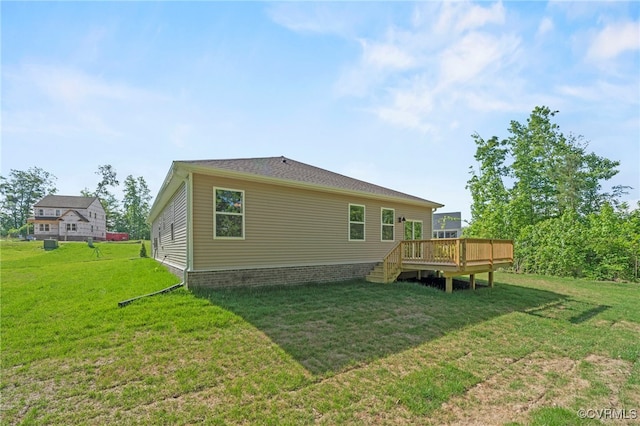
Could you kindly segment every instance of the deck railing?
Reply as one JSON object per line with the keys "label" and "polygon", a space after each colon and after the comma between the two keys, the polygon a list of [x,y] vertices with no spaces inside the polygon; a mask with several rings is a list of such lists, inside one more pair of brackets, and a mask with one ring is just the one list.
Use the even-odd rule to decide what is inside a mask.
{"label": "deck railing", "polygon": [[447,266],[454,266],[461,269],[467,266],[487,265],[491,266],[495,263],[508,263],[513,261],[513,241],[506,240],[462,238],[458,239],[405,240],[399,243],[384,259],[385,277],[388,269],[391,274],[401,267],[403,262],[420,263]]}

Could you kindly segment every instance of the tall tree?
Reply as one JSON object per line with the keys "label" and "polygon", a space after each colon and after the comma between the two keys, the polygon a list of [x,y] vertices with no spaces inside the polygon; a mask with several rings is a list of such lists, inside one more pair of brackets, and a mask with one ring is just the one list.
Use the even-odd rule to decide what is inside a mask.
{"label": "tall tree", "polygon": [[[586,151],[588,144],[581,136],[565,136],[553,119],[558,112],[545,107],[535,107],[525,124],[511,120],[508,138],[502,141],[495,137],[485,141],[478,135],[473,135],[476,148],[477,171],[473,168],[467,186],[473,198],[471,209],[472,219],[465,235],[471,236],[514,239],[516,266],[527,270],[547,272],[553,270],[565,275],[579,275],[590,269],[577,261],[586,262],[583,238],[592,226],[587,217],[609,218],[602,209],[604,205],[617,206],[620,197],[628,187],[618,186],[605,193],[601,184],[617,174],[619,163]],[[591,251],[599,255],[601,250]]]}
{"label": "tall tree", "polygon": [[56,177],[52,174],[38,167],[32,167],[25,171],[11,169],[9,177],[0,176],[0,195],[2,198],[0,201],[0,219],[2,232],[6,234],[10,229],[18,229],[25,225],[29,216],[31,216],[33,205],[46,195],[53,194],[57,191],[55,184]]}
{"label": "tall tree", "polygon": [[131,174],[124,180],[123,221],[127,231],[132,239],[150,239],[150,230],[149,225],[146,220],[150,210],[150,204],[151,198],[150,191],[143,177],[134,178]]}
{"label": "tall tree", "polygon": [[120,221],[121,211],[120,213],[119,202],[109,188],[117,188],[119,183],[115,169],[110,165],[100,165],[96,174],[102,177],[101,178],[93,192],[86,188],[80,192],[84,196],[99,197],[102,205],[105,211],[108,230],[116,230],[117,225]]}
{"label": "tall tree", "polygon": [[[472,135],[477,147],[475,158],[479,164],[478,174],[472,168],[472,176],[467,185],[473,198],[471,227],[469,233],[480,236],[500,236],[516,239],[521,229],[548,219],[561,216],[567,211],[574,211],[581,217],[598,211],[605,201],[615,205],[627,187],[614,187],[612,192],[603,192],[601,182],[608,180],[617,174],[619,163],[586,151],[588,145],[582,138],[571,135],[567,138],[552,120],[558,112],[545,107],[535,107],[525,124],[512,120],[509,129],[510,137],[500,142],[496,136],[486,141],[478,135]],[[510,182],[512,187],[506,187],[505,182]]]}
{"label": "tall tree", "polygon": [[506,210],[508,201],[508,194],[502,178],[507,174],[507,169],[504,163],[507,155],[506,142],[495,137],[485,141],[477,134],[473,134],[473,138],[477,146],[475,158],[479,165],[477,172],[471,167],[472,176],[467,185],[472,195],[473,201],[471,208],[473,220],[470,232],[475,235],[482,236],[490,236],[496,238],[509,238]]}

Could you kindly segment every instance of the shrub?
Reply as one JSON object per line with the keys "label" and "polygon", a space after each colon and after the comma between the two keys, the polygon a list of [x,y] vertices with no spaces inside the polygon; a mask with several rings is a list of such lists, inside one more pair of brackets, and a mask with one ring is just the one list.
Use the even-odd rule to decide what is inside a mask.
{"label": "shrub", "polygon": [[146,247],[143,241],[141,244],[140,253],[139,253],[141,258],[145,258],[148,257]]}

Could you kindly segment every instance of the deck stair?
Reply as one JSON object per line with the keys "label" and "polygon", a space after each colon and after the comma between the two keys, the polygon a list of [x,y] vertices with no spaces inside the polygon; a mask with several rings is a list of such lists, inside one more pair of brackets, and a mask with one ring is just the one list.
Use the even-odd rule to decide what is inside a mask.
{"label": "deck stair", "polygon": [[[377,283],[387,283],[391,281],[385,278],[384,271],[384,263],[380,261],[374,268],[366,277],[366,282]],[[390,278],[392,282],[395,281],[402,271],[398,270],[392,274]]]}

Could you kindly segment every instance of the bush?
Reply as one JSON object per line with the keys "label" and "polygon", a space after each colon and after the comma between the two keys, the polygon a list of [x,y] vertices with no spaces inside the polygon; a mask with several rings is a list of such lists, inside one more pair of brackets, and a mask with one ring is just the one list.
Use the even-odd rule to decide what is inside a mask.
{"label": "bush", "polygon": [[143,241],[141,244],[140,252],[140,256],[141,258],[145,258],[148,257],[146,247]]}

